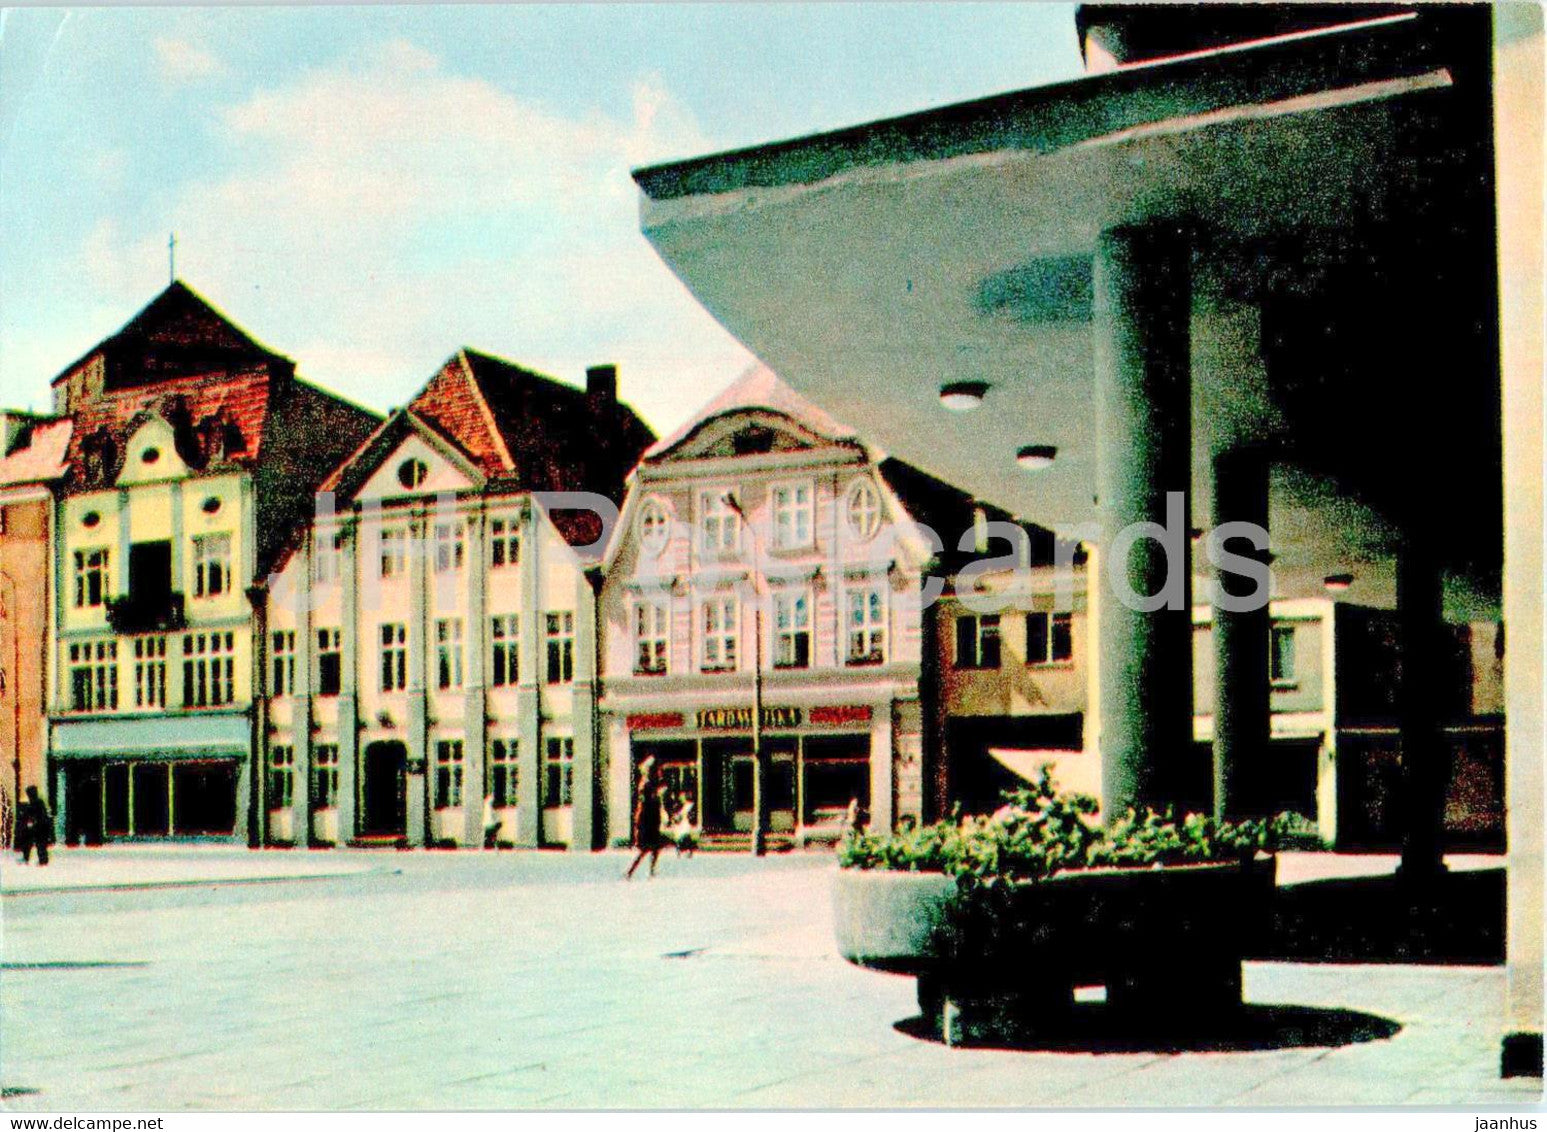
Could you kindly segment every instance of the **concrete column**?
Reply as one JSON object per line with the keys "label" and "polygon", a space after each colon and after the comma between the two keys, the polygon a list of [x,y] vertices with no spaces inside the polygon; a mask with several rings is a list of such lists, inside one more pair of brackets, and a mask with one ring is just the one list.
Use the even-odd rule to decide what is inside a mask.
{"label": "concrete column", "polygon": [[[1254,816],[1253,802],[1242,789],[1255,770],[1259,775],[1268,756],[1271,729],[1269,656],[1270,616],[1267,593],[1261,593],[1261,603],[1254,608],[1234,611],[1224,608],[1216,596],[1213,611],[1214,694],[1213,797],[1215,818],[1232,819]],[[1215,456],[1213,464],[1213,524],[1216,529],[1228,523],[1251,523],[1266,531],[1268,522],[1269,466],[1265,453],[1256,448],[1242,448]],[[1217,594],[1243,599],[1256,591],[1256,580],[1216,567],[1214,582]],[[1255,550],[1245,538],[1231,538],[1222,542],[1219,548],[1267,566],[1267,549]]]}
{"label": "concrete column", "polygon": [[569,849],[578,852],[590,851],[596,848],[598,777],[598,733],[596,713],[597,685],[596,677],[598,636],[596,623],[597,600],[586,573],[578,567],[575,572],[576,597],[572,718],[575,758],[573,773],[574,794],[572,834]]}
{"label": "concrete column", "polygon": [[871,797],[870,802],[870,829],[878,831],[890,831],[894,825],[894,803],[895,755],[893,703],[889,700],[876,704],[872,709],[869,752]]}
{"label": "concrete column", "polygon": [[[340,692],[337,705],[337,734],[339,769],[338,824],[338,846],[344,847],[357,836],[357,814],[359,794],[359,742],[358,679],[359,666],[358,527],[353,525],[345,531],[339,565],[341,590],[340,657]],[[316,648],[314,640],[309,643],[309,648]]]}
{"label": "concrete column", "polygon": [[428,732],[427,692],[430,649],[426,585],[426,559],[429,549],[424,515],[416,513],[409,523],[409,615],[407,621],[407,709],[406,740],[408,767],[406,810],[406,839],[410,846],[423,846],[431,842],[432,789],[434,777]]}
{"label": "concrete column", "polygon": [[[1097,243],[1094,270],[1094,343],[1098,513],[1106,568],[1097,582],[1100,587],[1099,663],[1103,812],[1112,821],[1130,806],[1167,802],[1169,767],[1188,750],[1192,737],[1192,686],[1188,493],[1190,480],[1190,286],[1188,246],[1175,232],[1121,227],[1103,232]],[[1173,514],[1165,547],[1156,537],[1133,538],[1138,529],[1159,536],[1168,518],[1167,493],[1175,493],[1181,514]]]}
{"label": "concrete column", "polygon": [[539,522],[536,508],[529,505],[521,538],[520,591],[518,605],[520,611],[517,704],[518,749],[517,818],[518,826],[516,844],[521,847],[536,847],[540,842],[541,700],[539,691],[542,679],[541,626],[542,609],[539,558]]}
{"label": "concrete column", "polygon": [[483,808],[486,789],[485,765],[487,744],[486,728],[487,710],[485,689],[486,677],[488,616],[486,602],[486,572],[488,553],[485,537],[485,516],[481,508],[467,519],[466,611],[464,673],[464,820],[463,843],[476,848],[483,845]]}
{"label": "concrete column", "polygon": [[1422,537],[1410,537],[1397,562],[1397,607],[1402,677],[1398,691],[1398,716],[1401,733],[1403,842],[1400,874],[1419,882],[1443,871],[1442,854],[1444,798],[1449,772],[1448,749],[1442,728],[1442,711],[1446,692],[1443,674],[1443,634],[1441,577],[1431,549]]}

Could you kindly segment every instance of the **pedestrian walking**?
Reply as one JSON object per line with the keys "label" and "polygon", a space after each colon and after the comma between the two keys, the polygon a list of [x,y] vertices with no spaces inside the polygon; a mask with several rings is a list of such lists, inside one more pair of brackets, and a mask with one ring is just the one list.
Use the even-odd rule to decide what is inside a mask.
{"label": "pedestrian walking", "polygon": [[647,756],[640,764],[635,807],[633,816],[635,857],[625,875],[626,880],[631,878],[646,855],[650,856],[650,877],[655,875],[659,856],[663,847],[660,782],[653,756]]}
{"label": "pedestrian walking", "polygon": [[53,819],[46,805],[40,797],[36,786],[27,786],[26,799],[18,809],[16,824],[16,839],[15,846],[21,856],[21,863],[30,864],[30,855],[35,847],[39,866],[47,866],[49,858],[48,849],[53,840]]}

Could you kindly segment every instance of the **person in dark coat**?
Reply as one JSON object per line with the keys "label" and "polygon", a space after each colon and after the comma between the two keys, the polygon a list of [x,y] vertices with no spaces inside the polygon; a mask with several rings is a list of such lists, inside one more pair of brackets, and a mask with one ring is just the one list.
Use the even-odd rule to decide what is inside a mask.
{"label": "person in dark coat", "polygon": [[27,786],[26,799],[18,809],[15,846],[19,853],[23,864],[29,863],[31,852],[36,848],[39,866],[46,866],[49,860],[48,847],[53,839],[53,827],[52,816],[35,786]]}
{"label": "person in dark coat", "polygon": [[653,757],[648,756],[640,763],[636,802],[633,816],[635,857],[624,878],[630,879],[645,856],[650,855],[650,876],[655,876],[659,855],[664,845],[661,827],[661,797],[660,782]]}

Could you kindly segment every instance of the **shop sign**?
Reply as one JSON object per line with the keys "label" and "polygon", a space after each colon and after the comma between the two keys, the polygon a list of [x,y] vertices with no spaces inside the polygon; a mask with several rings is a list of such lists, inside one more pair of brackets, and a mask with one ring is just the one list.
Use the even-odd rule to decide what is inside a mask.
{"label": "shop sign", "polygon": [[626,721],[627,728],[631,731],[675,729],[684,727],[684,715],[679,712],[657,712],[653,713],[638,713],[628,715]]}
{"label": "shop sign", "polygon": [[869,723],[872,717],[872,708],[868,705],[826,705],[812,707],[809,712],[809,722],[813,725],[839,726]]}
{"label": "shop sign", "polygon": [[[731,730],[750,731],[752,727],[752,708],[748,706],[700,709],[696,714],[696,726],[702,730]],[[762,709],[761,725],[764,730],[799,728],[802,718],[801,708],[790,706],[766,706]]]}

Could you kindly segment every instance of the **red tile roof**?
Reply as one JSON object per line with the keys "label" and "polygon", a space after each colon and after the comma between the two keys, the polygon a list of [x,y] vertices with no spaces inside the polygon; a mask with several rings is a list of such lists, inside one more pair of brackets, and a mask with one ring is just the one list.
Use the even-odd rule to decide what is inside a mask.
{"label": "red tile roof", "polygon": [[32,426],[25,445],[19,446],[0,459],[0,485],[44,483],[62,478],[67,469],[66,459],[72,431],[72,420],[65,419],[40,421]]}

